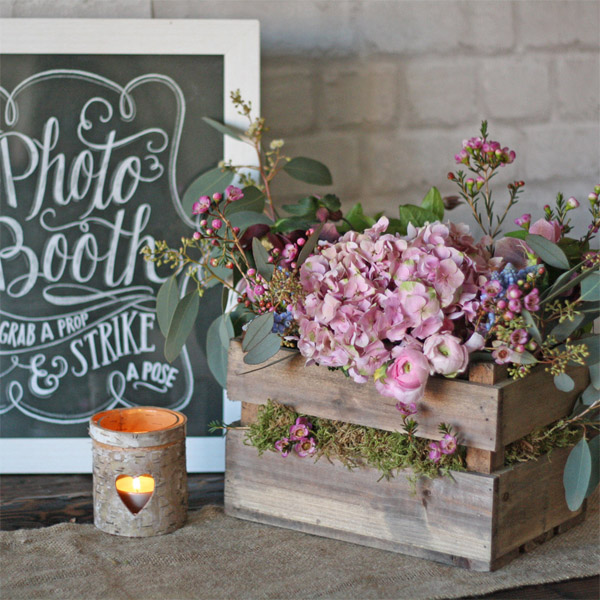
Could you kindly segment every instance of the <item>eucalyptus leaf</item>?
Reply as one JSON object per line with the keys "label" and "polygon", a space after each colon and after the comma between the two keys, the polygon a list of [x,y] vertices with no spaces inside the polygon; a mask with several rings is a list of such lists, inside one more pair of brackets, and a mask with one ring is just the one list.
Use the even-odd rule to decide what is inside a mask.
{"label": "eucalyptus leaf", "polygon": [[563,475],[563,481],[567,505],[571,511],[575,511],[580,508],[586,495],[589,485],[591,477],[591,455],[588,443],[583,437],[578,444],[572,449],[566,463]]}
{"label": "eucalyptus leaf", "polygon": [[547,290],[543,295],[543,303],[553,299],[563,294],[580,283],[590,275],[593,271],[588,270],[578,274],[574,277],[571,277],[575,271],[571,270],[562,274],[556,281],[552,287]]}
{"label": "eucalyptus leaf", "polygon": [[224,314],[219,317],[218,321],[219,325],[218,326],[219,338],[222,345],[228,351],[230,341],[234,336],[234,329],[230,318],[228,314]]}
{"label": "eucalyptus leaf", "polygon": [[521,315],[526,323],[526,327],[528,331],[536,342],[540,344],[542,343],[542,338],[539,330],[531,314],[528,310],[522,309]]}
{"label": "eucalyptus leaf", "polygon": [[308,219],[300,217],[287,217],[278,220],[272,228],[271,226],[271,231],[275,233],[280,233],[298,230],[306,230],[314,223],[314,219]]}
{"label": "eucalyptus leaf", "polygon": [[232,227],[239,227],[243,231],[252,225],[263,224],[271,226],[273,225],[273,221],[264,214],[252,211],[240,211],[240,212],[233,213],[229,219]]}
{"label": "eucalyptus leaf", "polygon": [[323,164],[316,160],[304,157],[295,157],[284,165],[283,170],[289,175],[295,179],[311,184],[318,185],[332,185],[332,177],[328,168]]}
{"label": "eucalyptus leaf", "polygon": [[313,218],[315,214],[318,207],[318,199],[313,196],[309,196],[301,199],[298,203],[291,205],[284,205],[282,208],[287,212],[292,215],[301,217],[311,215]]}
{"label": "eucalyptus leaf", "polygon": [[179,291],[177,281],[174,274],[164,282],[159,289],[156,299],[156,311],[159,327],[163,335],[166,337],[177,305],[179,301]]}
{"label": "eucalyptus leaf", "polygon": [[221,387],[226,388],[227,382],[228,349],[223,346],[220,333],[222,315],[212,322],[207,332],[206,345],[207,364],[211,372]]}
{"label": "eucalyptus leaf", "polygon": [[251,365],[260,364],[264,362],[276,354],[281,349],[281,338],[275,334],[271,333],[264,338],[257,344],[252,347],[244,357],[244,362]]}
{"label": "eucalyptus leaf", "polygon": [[262,213],[264,210],[266,197],[263,192],[254,186],[247,186],[242,190],[244,195],[241,199],[235,201],[228,204],[225,210],[225,215],[228,217],[236,213],[245,212],[249,212]]}
{"label": "eucalyptus leaf", "polygon": [[543,262],[551,266],[564,270],[569,270],[570,266],[567,258],[562,249],[557,245],[551,242],[542,236],[533,234],[526,235],[525,241],[536,254],[541,258]]}
{"label": "eucalyptus leaf", "polygon": [[178,302],[171,321],[165,343],[164,353],[168,362],[173,362],[180,352],[193,328],[199,308],[199,295],[196,289],[187,294]]}
{"label": "eucalyptus leaf", "polygon": [[[588,366],[588,367],[596,364],[600,362],[600,335],[587,335],[571,342],[569,346],[576,346],[585,345],[589,354],[584,359],[584,364]],[[566,344],[562,344],[556,348],[560,351],[564,351],[566,348]],[[578,364],[571,361],[569,364]]]}
{"label": "eucalyptus leaf", "polygon": [[598,435],[588,442],[591,460],[591,472],[587,490],[585,496],[585,498],[589,497],[594,491],[600,481],[600,436]]}
{"label": "eucalyptus leaf", "polygon": [[558,323],[552,330],[549,334],[553,336],[559,341],[564,341],[574,332],[580,327],[584,318],[584,314],[573,315],[573,320],[565,319],[562,323]]}
{"label": "eucalyptus leaf", "polygon": [[269,312],[258,316],[250,322],[246,330],[246,332],[242,342],[242,351],[247,352],[269,335],[271,334],[274,322],[274,317],[273,313]]}
{"label": "eucalyptus leaf", "polygon": [[585,301],[596,301],[600,299],[600,273],[596,272],[592,272],[590,276],[584,279],[581,283],[581,289],[580,300]]}
{"label": "eucalyptus leaf", "polygon": [[302,248],[297,258],[296,262],[298,267],[300,267],[310,255],[318,242],[319,236],[323,227],[323,223],[320,223],[315,229]]}
{"label": "eucalyptus leaf", "polygon": [[573,390],[575,385],[574,381],[568,374],[564,373],[559,374],[554,376],[554,383],[556,388],[561,391],[565,392],[569,392]]}
{"label": "eucalyptus leaf", "polygon": [[205,172],[192,182],[192,183],[186,190],[182,199],[182,208],[186,214],[191,215],[192,213],[193,204],[203,195],[211,196],[215,193],[222,193],[228,185],[230,185],[234,178],[234,173],[228,170],[224,171],[218,167]]}
{"label": "eucalyptus leaf", "polygon": [[243,327],[255,318],[255,313],[254,313],[242,304],[239,304],[230,314],[230,319],[234,329],[234,335],[237,337],[241,337],[243,334]]}
{"label": "eucalyptus leaf", "polygon": [[578,307],[578,311],[588,314],[598,313],[598,316],[600,316],[600,302],[585,302],[580,306]]}
{"label": "eucalyptus leaf", "polygon": [[431,187],[421,203],[421,207],[435,215],[436,220],[442,221],[444,217],[444,205],[442,197],[439,191],[436,187]]}
{"label": "eucalyptus leaf", "polygon": [[252,254],[258,271],[267,282],[270,281],[274,271],[274,266],[268,262],[269,254],[258,238],[252,238]]}
{"label": "eucalyptus leaf", "polygon": [[600,390],[600,363],[597,363],[590,366],[589,369],[591,384],[598,390]]}
{"label": "eucalyptus leaf", "polygon": [[582,401],[584,405],[589,406],[593,404],[596,401],[600,399],[600,391],[598,390],[590,383],[590,384],[582,394]]}
{"label": "eucalyptus leaf", "polygon": [[539,361],[528,351],[523,351],[525,352],[515,353],[513,360],[513,362],[526,365],[531,364],[535,364]]}
{"label": "eucalyptus leaf", "polygon": [[202,117],[203,121],[221,133],[229,136],[239,141],[247,141],[243,131],[224,124],[211,118],[207,117]]}

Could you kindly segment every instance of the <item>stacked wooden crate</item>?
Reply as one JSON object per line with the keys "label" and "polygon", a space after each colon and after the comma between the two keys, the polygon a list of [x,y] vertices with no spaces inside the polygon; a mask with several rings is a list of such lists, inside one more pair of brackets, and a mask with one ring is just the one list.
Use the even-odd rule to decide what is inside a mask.
{"label": "stacked wooden crate", "polygon": [[[561,475],[570,449],[555,450],[551,456],[504,468],[504,446],[570,413],[578,394],[587,386],[587,368],[576,368],[570,372],[576,384],[572,393],[559,392],[543,368],[518,381],[507,378],[505,370],[493,364],[473,364],[466,379],[431,378],[416,416],[419,426],[417,435],[433,440],[441,438],[437,425],[442,422],[453,425],[467,449],[467,472],[454,472],[451,477],[418,480],[416,492],[401,472],[392,480],[380,480],[380,473],[368,467],[350,471],[340,463],[287,457],[266,451],[260,458],[256,449],[243,443],[244,430],[230,430],[227,435],[225,509],[229,515],[480,570],[495,570],[533,545],[580,522],[585,516],[585,504],[578,512],[571,512],[566,505]],[[240,342],[232,341],[229,354],[228,391],[229,399],[242,401],[242,424],[255,420],[258,406],[270,399],[292,407],[299,413],[392,431],[402,431],[402,420],[393,399],[380,396],[372,383],[360,385],[340,374],[318,366],[304,367],[305,359],[297,354],[259,371],[244,363]],[[284,359],[288,351],[282,350],[273,360]]]}

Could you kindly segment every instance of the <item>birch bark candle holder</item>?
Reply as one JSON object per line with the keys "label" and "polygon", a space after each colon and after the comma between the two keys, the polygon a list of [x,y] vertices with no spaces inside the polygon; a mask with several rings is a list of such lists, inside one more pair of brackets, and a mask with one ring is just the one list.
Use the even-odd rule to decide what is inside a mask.
{"label": "birch bark candle holder", "polygon": [[158,407],[139,407],[105,411],[92,416],[89,429],[93,448],[93,482],[94,524],[101,530],[111,534],[133,537],[146,537],[169,533],[183,526],[187,516],[187,480],[185,447],[186,417],[178,412]]}

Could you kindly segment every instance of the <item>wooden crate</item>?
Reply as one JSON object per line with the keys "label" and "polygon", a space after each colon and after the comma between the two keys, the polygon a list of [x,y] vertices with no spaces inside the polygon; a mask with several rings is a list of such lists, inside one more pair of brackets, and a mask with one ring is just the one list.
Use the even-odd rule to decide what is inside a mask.
{"label": "wooden crate", "polygon": [[[541,366],[527,377],[516,381],[506,377],[506,371],[492,364],[477,364],[470,370],[469,379],[448,379],[441,377],[430,377],[424,398],[418,403],[418,436],[434,440],[441,438],[438,426],[442,422],[452,425],[458,433],[460,443],[468,447],[468,463],[470,469],[481,472],[490,472],[501,466],[505,446],[538,428],[549,424],[569,414],[577,397],[589,384],[589,373],[587,367],[572,368],[569,372],[575,381],[575,389],[568,393],[557,391],[551,377]],[[380,396],[373,383],[357,384],[339,372],[316,366],[306,367],[304,356],[282,349],[271,361],[286,359],[267,367],[259,368],[245,364],[240,341],[234,340],[230,344],[227,388],[228,398],[251,404],[264,404],[269,398],[282,404],[292,406],[299,413],[392,431],[402,431],[402,420],[394,399]]]}
{"label": "wooden crate", "polygon": [[302,459],[294,455],[283,458],[278,453],[266,452],[260,458],[256,449],[243,443],[244,430],[230,430],[227,434],[225,490],[225,511],[230,516],[415,556],[480,571],[496,570],[533,544],[543,541],[583,520],[586,506],[574,513],[568,510],[562,487],[562,472],[569,449],[556,450],[550,457],[504,469],[492,474],[461,472],[453,473],[453,478],[420,479],[414,492],[403,473],[388,481],[378,481],[380,473],[374,469],[363,468],[350,471],[339,462],[331,463],[323,458],[315,463],[310,457]]}
{"label": "wooden crate", "polygon": [[[444,562],[484,572],[498,568],[526,549],[580,522],[585,516],[585,505],[577,512],[569,511],[564,498],[562,473],[570,449],[555,450],[551,456],[503,469],[504,446],[570,413],[578,394],[588,385],[587,367],[569,371],[577,384],[570,394],[557,391],[549,374],[539,369],[523,380],[509,380],[504,369],[481,363],[471,368],[467,379],[430,378],[424,398],[418,405],[419,436],[439,440],[438,423],[450,423],[458,432],[460,443],[467,446],[467,464],[470,472],[454,472],[451,478],[419,479],[415,492],[402,472],[389,481],[379,480],[380,472],[369,467],[350,471],[340,463],[289,456],[285,459],[271,451],[260,457],[255,447],[243,445],[243,430],[230,430],[227,435],[225,510],[232,516]],[[381,396],[371,383],[360,385],[339,373],[318,366],[304,367],[304,357],[282,350],[273,360],[286,359],[262,369],[244,364],[240,342],[233,341],[229,351],[228,392],[229,399],[242,401],[242,423],[255,421],[258,407],[270,399],[292,407],[300,413],[393,431],[402,431],[402,420],[393,399]]]}

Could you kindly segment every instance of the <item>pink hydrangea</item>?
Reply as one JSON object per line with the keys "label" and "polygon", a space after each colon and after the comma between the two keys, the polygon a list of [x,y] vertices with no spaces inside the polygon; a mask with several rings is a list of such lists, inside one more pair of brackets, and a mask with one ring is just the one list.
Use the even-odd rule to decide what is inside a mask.
{"label": "pink hydrangea", "polygon": [[[491,258],[485,247],[489,240],[475,243],[466,225],[434,223],[417,229],[409,225],[406,238],[386,233],[388,220],[383,216],[374,226],[363,233],[347,232],[335,243],[323,242],[301,267],[299,277],[305,296],[291,308],[299,328],[298,348],[309,362],[331,367],[343,367],[356,382],[365,382],[378,371],[386,376],[378,378],[378,390],[403,402],[413,402],[422,395],[429,371],[438,372],[422,352],[423,343],[431,336],[457,330],[466,332],[468,325],[476,320],[479,307],[478,291],[500,260]],[[416,379],[406,378],[395,367],[400,353],[411,347],[411,361],[403,364],[414,366],[420,376]],[[462,368],[466,349],[453,351],[453,367],[457,354],[461,354],[456,368]],[[443,370],[449,368],[445,362]]]}

